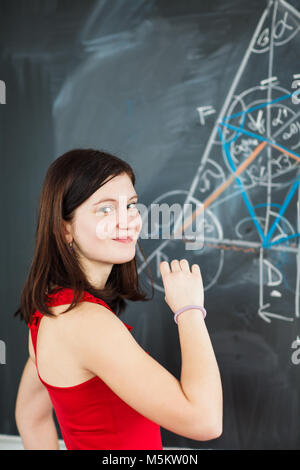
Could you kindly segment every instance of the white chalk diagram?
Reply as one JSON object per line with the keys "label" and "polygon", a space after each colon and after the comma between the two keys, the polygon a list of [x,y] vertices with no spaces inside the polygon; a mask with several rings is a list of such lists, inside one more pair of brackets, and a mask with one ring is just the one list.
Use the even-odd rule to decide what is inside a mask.
{"label": "white chalk diagram", "polygon": [[[174,190],[163,194],[152,202],[157,204],[168,203],[191,204],[204,207],[204,247],[198,251],[184,251],[183,240],[158,240],[152,252],[146,253],[147,264],[139,249],[137,253],[141,261],[138,272],[145,270],[148,264],[154,274],[154,286],[159,292],[164,292],[158,264],[163,260],[186,258],[205,267],[204,287],[207,291],[216,284],[224,268],[224,252],[230,249],[237,258],[240,253],[257,253],[256,279],[258,287],[257,315],[268,324],[274,319],[291,322],[299,316],[300,254],[300,186],[299,182],[300,144],[300,100],[298,96],[300,87],[300,61],[293,62],[289,57],[290,53],[300,51],[300,13],[284,0],[270,0],[259,21],[217,118],[195,176],[188,191]],[[239,219],[232,221],[225,216],[227,207],[236,207]],[[179,221],[173,220],[174,231]]]}

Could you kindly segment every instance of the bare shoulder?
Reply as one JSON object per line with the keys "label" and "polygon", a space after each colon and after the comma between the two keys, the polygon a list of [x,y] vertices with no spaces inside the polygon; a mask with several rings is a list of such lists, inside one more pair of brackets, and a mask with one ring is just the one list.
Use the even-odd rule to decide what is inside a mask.
{"label": "bare shoulder", "polygon": [[90,324],[90,322],[97,321],[103,318],[118,318],[116,314],[107,308],[103,305],[92,302],[86,301],[82,301],[75,307],[66,314],[68,314],[67,316],[74,319],[76,324],[80,325],[83,321],[86,324]]}
{"label": "bare shoulder", "polygon": [[70,341],[78,345],[84,346],[86,342],[88,342],[94,339],[97,340],[101,334],[105,335],[109,332],[116,334],[118,330],[128,332],[128,330],[124,324],[115,313],[110,310],[103,305],[85,301],[82,301],[78,306],[62,316],[66,315],[63,327]]}

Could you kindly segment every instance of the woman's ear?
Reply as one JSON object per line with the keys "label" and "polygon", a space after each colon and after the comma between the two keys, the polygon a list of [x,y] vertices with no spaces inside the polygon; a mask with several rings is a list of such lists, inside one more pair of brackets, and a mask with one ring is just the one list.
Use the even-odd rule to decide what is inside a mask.
{"label": "woman's ear", "polygon": [[63,231],[65,238],[65,239],[68,244],[72,242],[73,240],[72,232],[72,228],[71,224],[63,220]]}

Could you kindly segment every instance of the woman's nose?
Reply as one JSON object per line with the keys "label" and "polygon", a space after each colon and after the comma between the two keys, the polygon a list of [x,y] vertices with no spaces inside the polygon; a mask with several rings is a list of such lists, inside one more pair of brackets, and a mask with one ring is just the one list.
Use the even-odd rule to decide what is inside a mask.
{"label": "woman's nose", "polygon": [[136,225],[139,221],[139,213],[135,214],[128,214],[128,211],[121,216],[119,212],[119,218],[117,221],[117,225],[119,229],[121,229],[125,230],[130,228]]}

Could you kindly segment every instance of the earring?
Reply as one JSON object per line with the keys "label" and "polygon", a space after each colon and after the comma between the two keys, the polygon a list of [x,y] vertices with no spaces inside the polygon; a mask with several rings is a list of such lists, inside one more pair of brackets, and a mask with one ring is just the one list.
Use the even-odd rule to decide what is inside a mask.
{"label": "earring", "polygon": [[70,247],[72,251],[74,251],[73,248],[72,242],[70,242],[69,244],[69,248]]}

